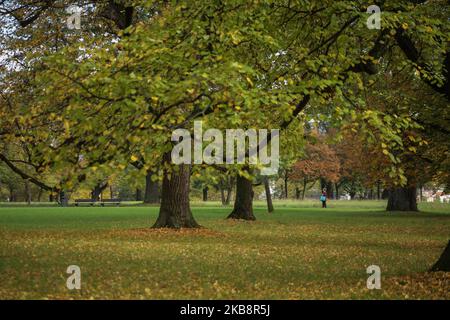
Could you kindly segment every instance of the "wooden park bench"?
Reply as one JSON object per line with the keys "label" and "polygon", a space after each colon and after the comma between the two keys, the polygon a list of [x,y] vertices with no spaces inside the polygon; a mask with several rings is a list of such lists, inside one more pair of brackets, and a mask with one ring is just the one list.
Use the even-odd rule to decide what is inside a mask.
{"label": "wooden park bench", "polygon": [[97,203],[99,203],[102,207],[108,204],[116,205],[116,206],[120,205],[121,201],[121,199],[105,199],[97,201],[96,200],[88,199],[75,199],[75,206],[79,206],[81,204],[87,204],[91,206],[93,206]]}
{"label": "wooden park bench", "polygon": [[75,199],[75,206],[79,206],[81,204],[90,204],[88,205],[93,206],[96,202],[95,200],[89,199]]}
{"label": "wooden park bench", "polygon": [[107,204],[112,204],[118,206],[120,205],[121,201],[121,199],[104,199],[100,201],[99,201],[101,206],[105,206]]}

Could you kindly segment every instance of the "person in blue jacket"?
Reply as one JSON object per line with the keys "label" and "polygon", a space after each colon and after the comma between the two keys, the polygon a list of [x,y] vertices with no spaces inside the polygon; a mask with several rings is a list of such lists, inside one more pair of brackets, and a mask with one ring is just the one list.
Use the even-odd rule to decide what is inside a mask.
{"label": "person in blue jacket", "polygon": [[326,208],[326,199],[327,201],[326,189],[324,189],[323,188],[322,193],[320,197],[320,201],[322,202],[322,208]]}

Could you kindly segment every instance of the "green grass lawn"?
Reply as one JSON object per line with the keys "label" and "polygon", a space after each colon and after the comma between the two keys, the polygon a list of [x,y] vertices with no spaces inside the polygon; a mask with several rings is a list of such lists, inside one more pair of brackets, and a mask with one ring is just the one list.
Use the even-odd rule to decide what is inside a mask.
{"label": "green grass lawn", "polygon": [[[205,229],[195,230],[153,230],[149,228],[156,219],[158,207],[133,206],[96,208],[20,207],[0,207],[0,299],[46,299],[105,299],[109,298],[128,299],[326,299],[331,298],[350,299],[450,299],[450,274],[425,272],[439,256],[450,236],[450,205],[434,204],[422,204],[420,213],[387,213],[383,211],[386,203],[375,201],[330,201],[328,209],[321,209],[318,202],[277,201],[275,214],[267,214],[263,202],[255,202],[257,222],[231,221],[224,219],[231,210],[214,203],[193,203],[194,216]],[[80,266],[82,274],[82,289],[69,291],[66,287],[67,267],[73,264]],[[373,264],[380,266],[382,273],[381,290],[368,290],[366,268]]]}

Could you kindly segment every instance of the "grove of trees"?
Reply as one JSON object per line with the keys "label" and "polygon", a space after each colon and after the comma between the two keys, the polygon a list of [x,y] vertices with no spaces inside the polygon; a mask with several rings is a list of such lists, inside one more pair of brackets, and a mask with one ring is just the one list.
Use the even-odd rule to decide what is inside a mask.
{"label": "grove of trees", "polygon": [[[367,4],[363,1],[223,1],[61,0],[24,1],[0,1],[0,183],[9,191],[12,201],[20,188],[25,200],[40,199],[43,193],[55,198],[88,186],[94,199],[113,183],[131,185],[137,199],[150,203],[160,203],[160,214],[153,227],[198,227],[189,205],[191,176],[207,198],[209,190],[218,190],[225,205],[234,189],[234,207],[228,218],[253,220],[254,185],[265,184],[268,201],[271,196],[269,183],[276,178],[260,176],[260,165],[241,164],[227,165],[174,165],[171,160],[171,133],[178,128],[192,129],[194,120],[202,120],[204,128],[281,129],[281,164],[279,175],[285,182],[284,197],[288,196],[288,181],[295,184],[296,198],[302,198],[312,183],[319,181],[332,197],[345,191],[354,197],[360,189],[380,196],[384,188],[388,191],[388,211],[417,211],[416,190],[428,182],[450,185],[449,138],[450,100],[449,1],[374,1],[382,10],[380,30],[367,28]],[[82,8],[80,29],[70,29],[66,23],[70,4]]]}

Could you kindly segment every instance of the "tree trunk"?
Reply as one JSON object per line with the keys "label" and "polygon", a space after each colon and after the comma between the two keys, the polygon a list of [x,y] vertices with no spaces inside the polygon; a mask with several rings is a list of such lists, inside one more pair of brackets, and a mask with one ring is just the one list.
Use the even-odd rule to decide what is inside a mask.
{"label": "tree trunk", "polygon": [[350,188],[349,194],[351,198],[351,200],[354,200],[356,193],[354,183],[354,181],[352,181]]}
{"label": "tree trunk", "polygon": [[9,202],[14,202],[15,200],[15,196],[14,189],[10,187],[9,190]]}
{"label": "tree trunk", "polygon": [[264,177],[264,183],[266,199],[268,208],[268,212],[271,213],[274,211],[271,194],[270,188],[269,181],[268,177]]}
{"label": "tree trunk", "polygon": [[444,271],[449,272],[450,270],[450,239],[446,247],[438,260],[432,267],[430,270],[431,271]]}
{"label": "tree trunk", "polygon": [[[189,199],[190,183],[190,165],[180,164],[182,165],[172,166],[172,172],[168,174],[167,170],[164,171],[161,194],[161,204],[158,218],[152,228],[173,228],[177,229],[182,228],[196,228],[200,227],[193,217],[190,207]],[[164,154],[164,161],[170,162],[170,153]]]}
{"label": "tree trunk", "polygon": [[288,199],[288,170],[285,171],[284,184],[284,193],[285,199]]}
{"label": "tree trunk", "polygon": [[230,205],[231,199],[232,189],[230,188],[228,189],[227,190],[225,202],[225,205]]}
{"label": "tree trunk", "polygon": [[295,199],[298,200],[300,199],[301,192],[299,188],[297,186],[295,189]]}
{"label": "tree trunk", "polygon": [[416,197],[416,186],[412,186],[408,187],[390,188],[389,195],[387,207],[386,211],[418,211]]}
{"label": "tree trunk", "polygon": [[29,181],[25,181],[25,189],[26,201],[28,205],[31,205],[32,200],[32,196],[30,186]]}
{"label": "tree trunk", "polygon": [[327,198],[330,199],[334,199],[333,183],[331,182],[327,182],[326,185]]}
{"label": "tree trunk", "polygon": [[[232,188],[234,183],[234,179],[231,178],[233,177],[226,177],[226,181],[224,178],[221,182],[220,185],[222,201],[223,206],[224,205],[229,205],[230,203],[231,196],[232,192]],[[226,192],[226,197],[225,194],[225,190]]]}
{"label": "tree trunk", "polygon": [[305,195],[307,187],[307,182],[306,178],[304,178],[303,185],[302,196],[302,200],[306,199],[305,198]]}
{"label": "tree trunk", "polygon": [[94,188],[91,193],[91,200],[96,201],[100,200],[100,197],[105,188],[108,186],[108,183],[103,183],[105,184],[99,183],[94,187]]}
{"label": "tree trunk", "polygon": [[61,206],[66,207],[68,206],[69,196],[69,194],[68,193],[64,191],[60,191],[59,194],[59,202]]}
{"label": "tree trunk", "polygon": [[335,194],[336,200],[339,200],[339,184],[337,183],[335,183],[335,192],[336,192]]}
{"label": "tree trunk", "polygon": [[41,202],[41,201],[43,190],[42,188],[39,188],[39,191],[37,197],[37,201],[40,202]]}
{"label": "tree trunk", "polygon": [[381,182],[379,179],[377,182],[377,200],[380,200],[381,198]]}
{"label": "tree trunk", "polygon": [[202,199],[204,202],[208,201],[208,187],[204,187],[202,190]]}
{"label": "tree trunk", "polygon": [[135,201],[142,201],[142,190],[140,188],[136,188],[135,199]]}
{"label": "tree trunk", "polygon": [[253,195],[252,181],[245,178],[239,175],[238,174],[236,182],[236,195],[234,204],[234,208],[228,217],[232,219],[257,220],[256,219],[253,213],[253,209],[252,205]]}
{"label": "tree trunk", "polygon": [[320,178],[321,192],[326,188],[326,182],[324,178]]}
{"label": "tree trunk", "polygon": [[225,203],[225,205],[229,205],[231,200],[232,188],[233,187],[228,187],[227,189],[227,193]]}
{"label": "tree trunk", "polygon": [[324,189],[326,189],[326,194],[328,199],[332,199],[334,198],[333,183],[325,180],[324,178],[320,178],[321,187],[321,191]]}
{"label": "tree trunk", "polygon": [[144,198],[144,203],[151,204],[156,204],[160,202],[160,196],[159,185],[157,181],[153,181],[152,178],[153,172],[149,170],[146,175],[146,184]]}
{"label": "tree trunk", "polygon": [[222,205],[226,205],[226,201],[225,194],[224,190],[222,186],[220,186],[221,199]]}

